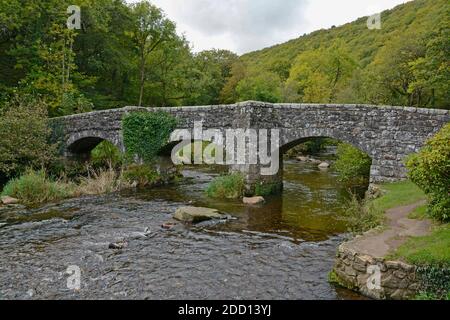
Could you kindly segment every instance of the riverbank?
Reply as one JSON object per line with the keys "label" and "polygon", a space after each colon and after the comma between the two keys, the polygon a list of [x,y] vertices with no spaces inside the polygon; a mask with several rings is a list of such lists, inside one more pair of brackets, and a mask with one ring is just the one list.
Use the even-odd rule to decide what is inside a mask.
{"label": "riverbank", "polygon": [[[446,299],[450,291],[448,279],[450,259],[449,254],[450,241],[448,224],[439,225],[434,221],[426,218],[424,214],[426,201],[423,193],[410,182],[401,182],[380,186],[384,195],[367,203],[374,210],[380,210],[384,213],[383,222],[376,228],[370,230],[339,246],[335,266],[330,275],[330,280],[344,287],[354,290],[374,299],[411,299],[425,297]],[[434,269],[435,274],[431,279],[428,270]],[[438,280],[438,285],[429,285]],[[442,275],[443,279],[436,279]]]}
{"label": "riverbank", "polygon": [[179,176],[177,168],[173,166],[169,168],[156,168],[146,165],[133,165],[117,169],[111,167],[108,169],[101,168],[96,170],[91,168],[87,170],[87,176],[81,176],[74,179],[60,178],[56,179],[50,176],[46,171],[42,170],[37,171],[29,170],[19,177],[10,180],[0,192],[0,206],[11,204],[20,204],[32,207],[70,198],[75,198],[90,195],[95,195],[108,194],[135,188],[150,188],[174,182]]}

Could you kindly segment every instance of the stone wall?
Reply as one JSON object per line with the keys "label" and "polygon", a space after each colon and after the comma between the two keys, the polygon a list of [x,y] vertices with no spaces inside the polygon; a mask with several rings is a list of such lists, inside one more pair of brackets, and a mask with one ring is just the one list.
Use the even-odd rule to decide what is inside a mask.
{"label": "stone wall", "polygon": [[[369,255],[356,252],[346,247],[345,243],[339,247],[335,266],[333,272],[336,279],[332,280],[345,287],[359,292],[364,295],[376,299],[392,299],[399,300],[410,299],[416,296],[420,287],[420,281],[416,275],[415,267],[400,261],[386,261],[385,259],[373,257]],[[369,269],[370,266],[377,266],[381,272],[380,285],[379,289],[369,284],[373,278],[373,270]]]}

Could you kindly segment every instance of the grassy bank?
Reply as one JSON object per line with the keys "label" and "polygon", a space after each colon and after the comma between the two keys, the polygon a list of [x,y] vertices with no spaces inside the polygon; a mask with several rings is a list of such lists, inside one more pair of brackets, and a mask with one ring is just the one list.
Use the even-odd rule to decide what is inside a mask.
{"label": "grassy bank", "polygon": [[370,202],[372,206],[376,209],[384,212],[389,209],[397,207],[416,203],[422,200],[426,200],[426,196],[422,190],[410,181],[401,181],[382,185],[381,187],[383,194],[380,198],[375,199]]}
{"label": "grassy bank", "polygon": [[407,242],[400,246],[389,258],[395,258],[404,260],[409,263],[416,265],[426,265],[430,264],[443,265],[450,267],[450,224],[444,224],[436,227],[430,235],[419,237],[410,238]]}
{"label": "grassy bank", "polygon": [[364,199],[360,200],[355,197],[348,203],[344,218],[347,221],[350,231],[357,234],[362,233],[376,227],[383,225],[386,210],[393,208],[419,202],[426,199],[426,196],[416,185],[409,181],[402,181],[400,182],[390,183],[379,186],[381,194],[381,196],[375,199]]}
{"label": "grassy bank", "polygon": [[9,196],[18,199],[20,203],[29,206],[34,206],[45,203],[57,201],[68,198],[77,197],[85,195],[98,195],[116,192],[135,187],[150,187],[171,181],[176,178],[169,175],[162,175],[152,168],[146,165],[133,165],[120,170],[108,169],[88,169],[88,176],[80,177],[75,182],[64,178],[56,179],[52,178],[43,170],[36,171],[30,170],[21,176],[11,180],[4,186],[1,196]]}

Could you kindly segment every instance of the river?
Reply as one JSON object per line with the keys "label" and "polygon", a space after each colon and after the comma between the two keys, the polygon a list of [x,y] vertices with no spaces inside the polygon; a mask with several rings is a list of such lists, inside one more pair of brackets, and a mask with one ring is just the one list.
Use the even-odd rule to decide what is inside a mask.
{"label": "river", "polygon": [[[327,283],[327,274],[332,268],[338,244],[346,239],[346,227],[340,218],[348,193],[339,186],[333,171],[320,171],[316,165],[286,160],[284,168],[284,191],[282,196],[268,198],[267,204],[262,207],[246,207],[238,201],[219,201],[208,199],[203,191],[210,180],[221,172],[215,168],[186,168],[183,172],[185,178],[177,185],[142,191],[72,199],[35,209],[0,209],[0,299],[362,299],[359,295]],[[161,226],[179,206],[187,204],[217,208],[237,218],[228,222],[164,230]],[[66,285],[69,276],[66,272],[69,265],[80,270],[80,290]],[[123,249],[109,249],[109,243],[122,243]]]}

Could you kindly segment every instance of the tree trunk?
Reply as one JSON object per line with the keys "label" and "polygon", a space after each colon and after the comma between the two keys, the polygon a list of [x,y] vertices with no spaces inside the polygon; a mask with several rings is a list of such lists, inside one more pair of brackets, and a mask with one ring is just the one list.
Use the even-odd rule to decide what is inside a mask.
{"label": "tree trunk", "polygon": [[140,87],[139,102],[138,106],[141,107],[142,105],[143,95],[145,79],[145,56],[143,55],[141,56],[140,75]]}

